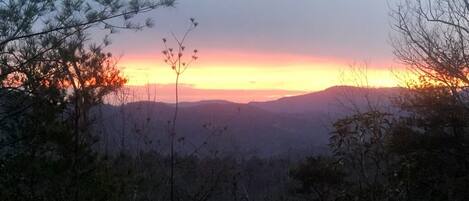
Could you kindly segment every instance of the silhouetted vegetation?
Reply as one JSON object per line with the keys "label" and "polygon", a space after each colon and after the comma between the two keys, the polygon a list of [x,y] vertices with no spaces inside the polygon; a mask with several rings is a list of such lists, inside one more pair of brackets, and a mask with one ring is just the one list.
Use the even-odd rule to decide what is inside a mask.
{"label": "silhouetted vegetation", "polygon": [[[0,200],[121,200],[240,201],[263,200],[275,201],[300,200],[323,201],[390,201],[469,200],[469,170],[469,98],[467,89],[469,68],[469,3],[465,0],[433,0],[403,1],[391,12],[396,34],[392,40],[396,56],[418,79],[407,83],[407,88],[395,90],[401,94],[389,99],[388,108],[376,107],[371,96],[366,95],[364,99],[348,99],[356,109],[333,121],[327,151],[306,152],[297,143],[311,143],[301,133],[305,130],[313,135],[321,130],[316,127],[302,126],[313,122],[309,118],[319,116],[315,107],[301,114],[286,110],[303,111],[310,94],[266,103],[239,104],[217,103],[185,109],[179,104],[178,89],[179,77],[197,57],[197,50],[192,50],[190,59],[183,61],[185,37],[199,24],[190,18],[190,26],[181,39],[172,34],[176,42],[176,50],[167,46],[168,41],[164,39],[164,60],[176,74],[176,105],[128,103],[124,93],[120,94],[121,105],[111,106],[104,104],[104,99],[127,83],[117,68],[114,57],[104,50],[108,43],[107,35],[102,43],[90,43],[90,31],[94,28],[105,28],[110,35],[117,29],[140,29],[151,24],[150,20],[143,25],[130,21],[134,15],[163,6],[171,6],[174,1],[129,1],[125,4],[118,0],[98,1],[1,1],[0,9]],[[277,140],[291,141],[295,149],[282,147],[282,153],[268,154],[251,152],[252,147],[266,148],[271,151],[285,144],[273,145],[272,141],[262,141],[261,134]],[[201,123],[209,115],[202,113],[211,109],[220,114],[210,122]],[[139,106],[157,108],[158,113],[146,108],[148,115],[134,108]],[[242,135],[245,129],[254,129],[258,136]],[[302,138],[295,141],[280,135],[285,133]],[[360,88],[343,88],[362,96]],[[228,151],[221,149],[230,142],[235,147]],[[236,146],[233,139],[240,140],[246,147]],[[106,115],[111,115],[113,119],[106,122]],[[113,115],[112,110],[120,111],[119,115]],[[275,133],[279,126],[284,133]],[[110,139],[120,139],[113,145]],[[245,128],[230,128],[234,125]],[[166,130],[157,130],[162,125]]]}
{"label": "silhouetted vegetation", "polygon": [[[295,172],[295,178],[303,183],[302,189],[316,189],[308,200],[467,200],[469,195],[463,186],[469,186],[467,167],[469,155],[468,139],[467,80],[467,28],[469,5],[466,1],[428,1],[421,0],[417,1],[404,1],[392,13],[398,35],[393,40],[397,57],[419,76],[419,81],[408,83],[408,89],[393,101],[398,111],[391,113],[375,108],[349,115],[335,122],[330,144],[333,154],[331,159],[310,159],[304,164],[315,164],[305,171],[304,165]],[[319,176],[311,178],[315,174],[330,175],[327,180]],[[344,171],[344,175],[338,174],[337,170]],[[334,188],[318,189],[317,186]]]}

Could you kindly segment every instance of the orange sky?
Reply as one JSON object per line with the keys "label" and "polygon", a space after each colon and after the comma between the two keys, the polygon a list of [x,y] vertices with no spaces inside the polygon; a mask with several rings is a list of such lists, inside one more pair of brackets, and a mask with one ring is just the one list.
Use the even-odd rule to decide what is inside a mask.
{"label": "orange sky", "polygon": [[[349,69],[348,65],[358,62],[358,67],[363,67],[359,62],[368,61],[368,86],[385,87],[399,85],[396,75],[401,73],[394,60],[393,50],[388,41],[393,32],[390,25],[389,12],[389,1],[357,0],[352,1],[336,0],[319,1],[305,0],[297,0],[293,3],[283,0],[241,0],[231,1],[209,0],[178,0],[176,6],[172,8],[159,9],[137,19],[142,20],[147,17],[154,19],[155,27],[136,32],[123,32],[112,36],[111,52],[115,55],[124,55],[118,64],[129,81],[128,86],[142,86],[148,83],[166,88],[174,82],[174,74],[170,68],[164,64],[161,52],[163,48],[162,38],[167,38],[171,46],[172,33],[178,36],[185,31],[190,22],[189,18],[195,18],[199,25],[189,36],[185,42],[187,49],[197,48],[199,52],[199,60],[182,76],[181,81],[187,90],[181,94],[183,100],[222,99],[241,102],[269,100],[284,96],[321,90],[336,85],[357,85],[356,80],[364,78]],[[159,87],[158,100],[171,101],[174,94]]]}
{"label": "orange sky", "polygon": [[[223,52],[209,50],[205,52],[201,50],[199,59],[181,76],[181,83],[186,84],[186,95],[182,93],[182,100],[189,101],[212,99],[222,99],[237,102],[262,101],[275,99],[286,96],[321,90],[336,85],[366,85],[374,87],[393,87],[400,83],[395,74],[402,72],[399,70],[391,70],[393,64],[382,63],[368,63],[366,75],[368,83],[363,83],[365,76],[350,68],[351,62],[330,58],[316,58],[309,56],[270,53],[244,52],[227,51]],[[160,53],[152,53],[141,55],[126,55],[118,62],[124,75],[129,79],[127,86],[141,86],[148,84],[170,85],[174,83],[175,74],[169,67],[162,62],[162,57]],[[172,103],[173,95],[170,90],[161,90],[158,100]],[[358,68],[364,69],[364,63],[354,65]]]}

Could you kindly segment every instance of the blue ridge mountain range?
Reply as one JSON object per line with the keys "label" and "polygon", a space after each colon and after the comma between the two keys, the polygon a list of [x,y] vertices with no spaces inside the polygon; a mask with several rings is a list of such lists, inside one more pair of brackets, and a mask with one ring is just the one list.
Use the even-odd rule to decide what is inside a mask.
{"label": "blue ridge mountain range", "polygon": [[[392,104],[392,98],[397,96],[402,92],[403,88],[365,88],[345,86],[336,86],[324,90],[297,96],[285,97],[277,100],[264,102],[252,102],[245,104],[235,103],[222,100],[210,100],[195,102],[183,102],[179,104],[176,138],[176,149],[180,154],[221,155],[228,154],[238,156],[283,157],[296,157],[327,152],[329,134],[332,130],[332,124],[336,119],[344,116],[356,110],[363,110],[370,106],[383,108],[388,107]],[[174,112],[174,104],[141,101],[126,104],[122,106],[105,105],[97,109],[97,116],[96,127],[99,132],[104,151],[111,152],[124,150],[136,153],[142,150],[153,150],[164,154],[169,148],[169,136],[168,131]]]}

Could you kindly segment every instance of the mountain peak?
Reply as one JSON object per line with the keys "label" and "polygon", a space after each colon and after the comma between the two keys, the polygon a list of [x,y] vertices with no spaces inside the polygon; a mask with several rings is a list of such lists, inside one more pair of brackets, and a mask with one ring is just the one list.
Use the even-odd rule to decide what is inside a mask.
{"label": "mountain peak", "polygon": [[338,105],[340,105],[340,100],[345,98],[349,101],[355,101],[358,103],[362,103],[365,95],[369,98],[383,100],[398,93],[403,88],[393,87],[388,87],[370,88],[342,85],[334,86],[321,91],[318,91],[297,96],[287,97],[281,98],[277,100],[264,102],[251,102],[250,104],[269,111],[285,113],[296,113],[327,112]]}
{"label": "mountain peak", "polygon": [[[327,88],[321,91],[339,91],[343,90],[356,89],[362,89],[365,87],[361,87],[346,85],[338,85],[334,86]],[[318,92],[320,92],[319,90]]]}

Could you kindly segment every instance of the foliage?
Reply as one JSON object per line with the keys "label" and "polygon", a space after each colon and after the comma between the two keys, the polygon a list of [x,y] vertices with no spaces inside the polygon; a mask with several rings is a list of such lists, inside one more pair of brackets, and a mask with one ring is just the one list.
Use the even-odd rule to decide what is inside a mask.
{"label": "foliage", "polygon": [[[0,199],[5,200],[109,200],[116,195],[116,184],[110,181],[109,161],[103,156],[95,151],[94,145],[99,138],[90,126],[94,120],[89,110],[101,103],[105,96],[123,85],[126,81],[121,75],[111,54],[104,52],[103,48],[109,44],[107,36],[101,45],[91,43],[88,33],[95,28],[104,28],[113,34],[117,28],[140,29],[145,26],[132,22],[131,18],[139,13],[147,12],[161,6],[170,6],[173,1],[75,1],[71,0],[61,1],[48,0],[40,1],[2,1],[0,8],[0,157]],[[145,25],[151,25],[150,20]]]}
{"label": "foliage", "polygon": [[[467,28],[469,5],[467,1],[451,0],[419,0],[415,1],[402,1],[392,13],[395,21],[395,28],[399,37],[393,39],[396,55],[420,80],[408,83],[408,89],[401,96],[394,100],[396,110],[391,113],[370,108],[368,112],[358,112],[335,121],[330,143],[334,160],[343,165],[345,174],[342,183],[346,200],[419,200],[467,200],[469,196],[464,187],[469,185],[469,172],[467,171],[469,154],[468,137],[468,106],[469,100],[467,94],[468,75],[467,64]],[[329,170],[329,167],[315,161],[317,165],[308,169],[300,176],[296,176],[297,180],[304,181],[311,172],[318,174]],[[308,183],[307,187],[324,186],[331,184],[329,180],[322,180],[320,176],[316,176],[314,182]]]}
{"label": "foliage", "polygon": [[300,182],[300,186],[295,189],[295,193],[305,196],[305,200],[315,200],[320,201],[337,200],[341,198],[346,184],[344,180],[345,174],[340,163],[337,163],[333,158],[315,157],[310,157],[300,164],[296,168],[291,170],[290,176],[295,180]]}

